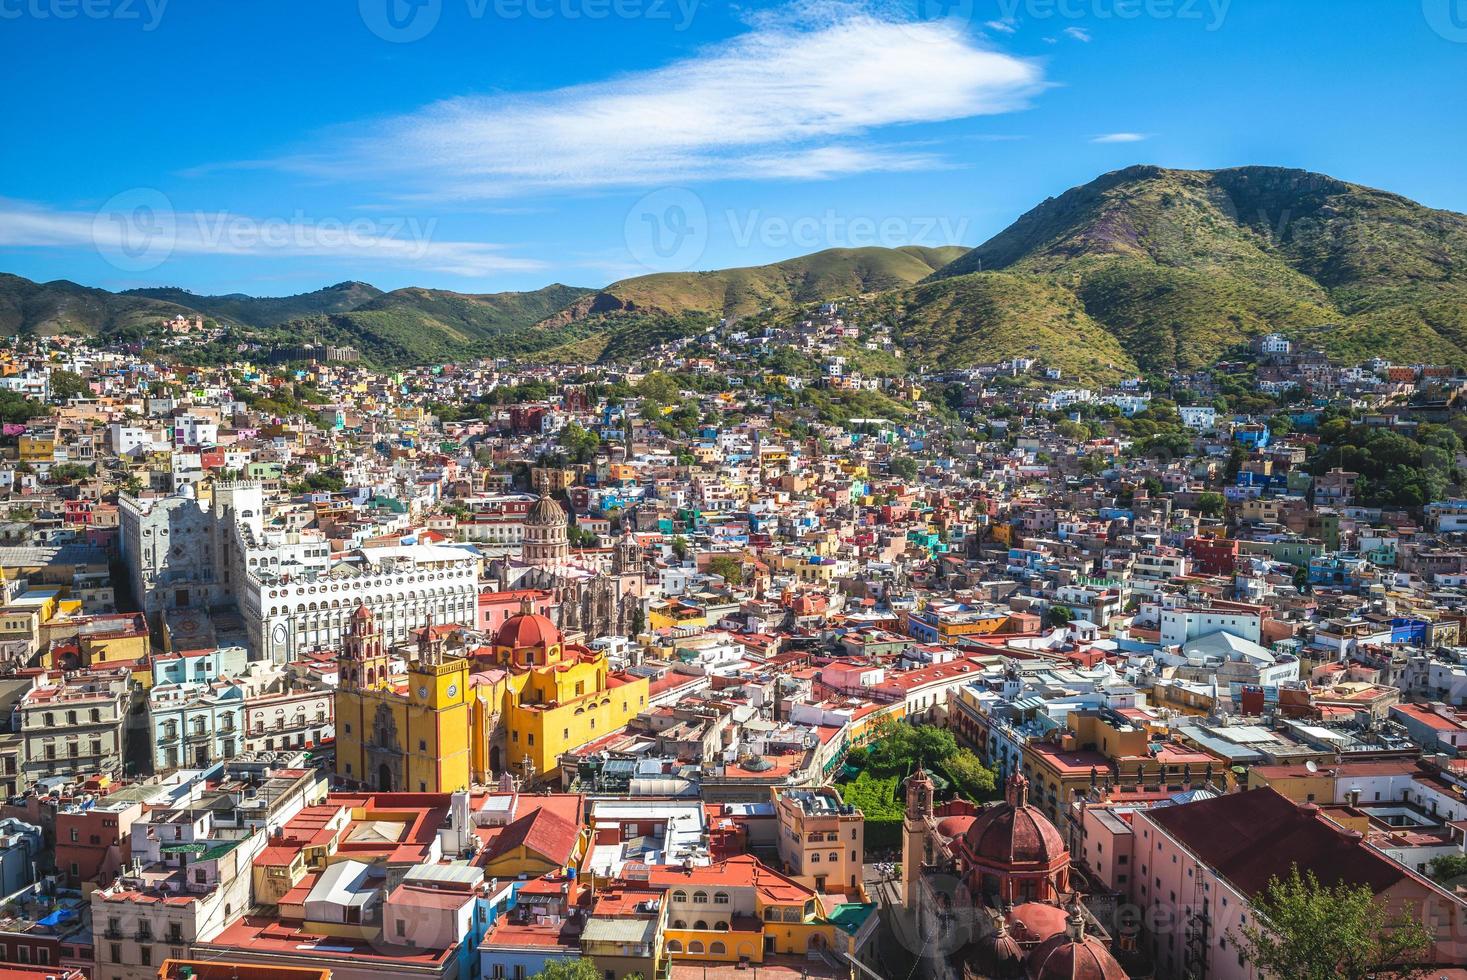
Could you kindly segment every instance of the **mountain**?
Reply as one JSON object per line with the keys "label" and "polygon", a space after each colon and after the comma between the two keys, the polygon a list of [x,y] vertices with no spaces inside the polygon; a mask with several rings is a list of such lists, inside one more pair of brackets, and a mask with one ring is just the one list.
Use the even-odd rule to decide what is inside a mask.
{"label": "mountain", "polygon": [[222,323],[229,323],[258,328],[268,327],[290,320],[311,315],[349,311],[384,294],[368,283],[349,281],[306,293],[282,297],[254,297],[243,294],[199,295],[177,287],[144,288],[124,291],[119,296],[144,297],[169,302],[181,307],[197,311]]}
{"label": "mountain", "polygon": [[430,363],[468,355],[529,353],[558,342],[550,336],[533,336],[528,343],[513,336],[528,333],[534,325],[595,291],[589,289],[553,284],[534,291],[474,294],[410,287],[377,295],[351,310],[295,319],[278,329],[290,335],[355,346],[369,358],[385,363]]}
{"label": "mountain", "polygon": [[[1467,216],[1427,208],[1403,197],[1305,171],[1262,167],[1197,172],[1140,166],[1112,173],[1039,204],[993,238],[945,266],[920,286],[892,299],[919,352],[931,356],[1032,352],[1048,360],[1075,359],[1062,338],[1036,334],[1016,347],[1014,333],[1031,324],[1052,325],[1083,312],[1081,343],[1091,343],[1091,324],[1106,332],[1143,369],[1196,368],[1261,332],[1278,331],[1306,340],[1345,360],[1381,354],[1398,361],[1467,362]],[[987,282],[1000,274],[1034,285],[1022,307],[973,305],[969,300],[1013,291],[1013,282]],[[967,329],[933,332],[929,325],[954,307],[966,313]],[[1110,361],[1114,348],[1096,347],[1100,362]]]}
{"label": "mountain", "polygon": [[666,314],[698,313],[731,318],[749,315],[765,310],[895,289],[918,282],[960,257],[967,250],[960,246],[929,248],[909,246],[898,248],[834,248],[767,265],[703,272],[655,273],[616,282],[545,322],[547,327],[561,326],[596,315],[620,311],[655,311]]}
{"label": "mountain", "polygon": [[17,276],[0,273],[0,334],[55,334],[63,332],[79,332],[91,334],[126,330],[196,311],[175,303],[149,297],[118,294],[64,280],[39,283]]}
{"label": "mountain", "polygon": [[197,313],[253,330],[268,342],[292,345],[306,338],[356,346],[378,363],[430,363],[473,354],[578,361],[630,359],[668,340],[705,332],[723,318],[797,316],[806,305],[836,299],[847,301],[861,321],[888,323],[913,364],[959,366],[1026,354],[1083,381],[1104,381],[1142,370],[1201,367],[1262,332],[1280,331],[1352,362],[1379,354],[1397,362],[1467,363],[1467,216],[1427,208],[1403,197],[1306,171],[1261,167],[1196,172],[1141,165],[1104,175],[1038,205],[979,247],[831,249],[767,265],[692,273],[660,273],[623,280],[597,290],[555,284],[532,292],[471,294],[416,288],[383,292],[353,281],[293,297],[200,296],[177,289],[147,289],[115,294],[65,281],[39,283],[0,274],[0,331],[122,333],[143,330],[176,313]]}
{"label": "mountain", "polygon": [[873,310],[874,318],[893,325],[914,365],[966,366],[1016,356],[1038,357],[1048,366],[1061,368],[1065,376],[1108,381],[1136,373],[1136,361],[1116,337],[1089,315],[1080,299],[1066,288],[1034,277],[1004,273],[973,273],[921,283],[883,297]]}

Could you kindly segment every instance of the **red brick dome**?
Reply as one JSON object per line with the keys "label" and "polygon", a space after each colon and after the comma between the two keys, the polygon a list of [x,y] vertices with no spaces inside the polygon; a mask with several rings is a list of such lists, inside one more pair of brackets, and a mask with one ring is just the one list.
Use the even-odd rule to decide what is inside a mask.
{"label": "red brick dome", "polygon": [[1059,832],[1045,816],[1027,803],[1027,779],[1017,773],[1010,781],[1006,802],[983,809],[963,836],[967,849],[974,858],[988,865],[1002,867],[1022,865],[1048,865],[1068,860],[1068,850]]}
{"label": "red brick dome", "polygon": [[964,837],[966,833],[976,818],[971,815],[954,815],[945,817],[938,821],[936,825],[937,833],[943,837],[947,842]]}
{"label": "red brick dome", "polygon": [[1057,935],[1035,948],[1027,957],[1027,969],[1031,980],[1128,980],[1128,975],[1099,939],[1081,934],[1077,936],[1071,932]]}
{"label": "red brick dome", "polygon": [[518,649],[530,647],[545,648],[563,643],[563,634],[548,617],[535,613],[521,613],[507,619],[499,628],[494,639],[494,646]]}

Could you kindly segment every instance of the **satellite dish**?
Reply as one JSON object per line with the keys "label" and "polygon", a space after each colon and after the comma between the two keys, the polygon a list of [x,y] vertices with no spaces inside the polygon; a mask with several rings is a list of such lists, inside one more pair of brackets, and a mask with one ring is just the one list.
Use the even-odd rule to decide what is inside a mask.
{"label": "satellite dish", "polygon": [[1317,764],[1312,760],[1308,760],[1305,764],[1306,770],[1311,773],[1315,773],[1319,770]]}

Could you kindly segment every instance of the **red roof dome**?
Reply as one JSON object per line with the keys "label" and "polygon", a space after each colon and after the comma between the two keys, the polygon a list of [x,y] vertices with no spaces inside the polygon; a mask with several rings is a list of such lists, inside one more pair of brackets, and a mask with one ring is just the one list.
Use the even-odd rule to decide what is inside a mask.
{"label": "red roof dome", "polygon": [[1049,865],[1068,858],[1068,851],[1059,832],[1045,816],[1027,803],[1027,782],[1022,775],[1017,774],[1009,781],[1007,802],[986,808],[973,822],[963,839],[969,851],[975,858],[991,864],[1006,866],[1025,864]]}
{"label": "red roof dome", "polygon": [[954,815],[943,818],[937,822],[936,827],[938,833],[946,840],[950,841],[964,836],[976,817],[971,815]]}
{"label": "red roof dome", "polygon": [[522,613],[511,617],[502,624],[496,633],[494,641],[494,646],[505,646],[513,648],[540,647],[546,648],[563,643],[563,635],[551,620],[543,615],[532,613]]}
{"label": "red roof dome", "polygon": [[1014,934],[1025,943],[1036,944],[1046,941],[1058,934],[1064,934],[1070,917],[1064,908],[1040,902],[1028,902],[1016,906],[1006,914]]}
{"label": "red roof dome", "polygon": [[1093,937],[1081,935],[1077,937],[1069,933],[1061,933],[1035,948],[1027,957],[1027,970],[1032,980],[1128,980],[1128,975],[1101,941]]}

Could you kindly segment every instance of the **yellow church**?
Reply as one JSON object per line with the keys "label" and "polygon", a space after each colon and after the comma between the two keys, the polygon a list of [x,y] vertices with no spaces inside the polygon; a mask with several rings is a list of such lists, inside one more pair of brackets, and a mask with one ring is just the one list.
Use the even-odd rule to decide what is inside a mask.
{"label": "yellow church", "polygon": [[526,601],[519,614],[508,618],[498,629],[489,648],[475,652],[474,696],[476,719],[476,750],[482,747],[484,755],[475,755],[475,769],[487,781],[500,772],[509,771],[529,781],[558,774],[561,755],[624,728],[628,721],[646,709],[651,687],[647,677],[610,671],[605,652],[566,642],[563,634],[548,617],[532,612]]}
{"label": "yellow church", "polygon": [[649,678],[611,671],[604,653],[568,642],[550,618],[531,612],[527,604],[498,628],[490,647],[474,650],[471,658],[444,651],[444,640],[431,626],[422,631],[416,659],[409,664],[406,679],[391,672],[390,657],[370,611],[361,605],[353,614],[341,655],[336,699],[336,772],[346,782],[382,791],[447,792],[491,783],[507,771],[529,783],[558,775],[561,754],[623,729],[629,720],[648,708]]}
{"label": "yellow church", "polygon": [[346,781],[381,791],[449,792],[470,787],[470,732],[472,716],[468,695],[469,665],[463,658],[445,656],[429,629],[424,631],[417,658],[410,665],[405,679],[391,674],[389,653],[369,609],[363,604],[354,611],[338,663],[338,685],[335,697],[336,773]]}

